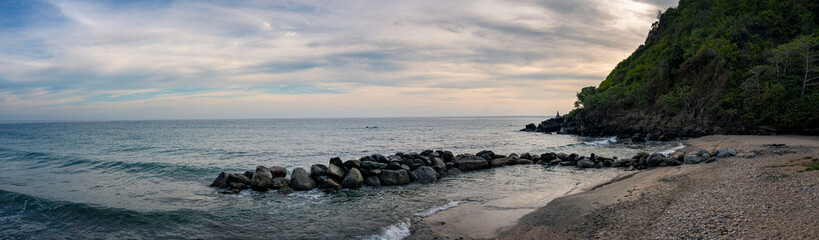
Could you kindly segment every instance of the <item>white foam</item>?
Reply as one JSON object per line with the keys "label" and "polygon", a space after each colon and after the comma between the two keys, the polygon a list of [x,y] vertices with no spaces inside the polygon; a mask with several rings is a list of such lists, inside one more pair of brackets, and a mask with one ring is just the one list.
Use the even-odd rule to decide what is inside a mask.
{"label": "white foam", "polygon": [[410,231],[409,226],[410,228],[409,220],[405,221],[407,222],[402,222],[388,226],[382,229],[382,233],[380,234],[367,237],[364,239],[373,240],[400,240],[410,236]]}
{"label": "white foam", "polygon": [[437,206],[429,209],[425,211],[414,214],[422,218],[428,217],[438,212],[446,210],[458,206],[460,202],[458,201],[451,201],[446,204],[441,206]]}
{"label": "white foam", "polygon": [[588,142],[584,142],[581,144],[591,146],[606,145],[612,143],[616,143],[617,141],[617,136],[598,141]]}
{"label": "white foam", "polygon": [[685,147],[685,145],[681,143],[678,143],[678,145],[664,151],[660,152],[658,153],[660,153],[667,157],[668,156],[672,154],[676,151]]}

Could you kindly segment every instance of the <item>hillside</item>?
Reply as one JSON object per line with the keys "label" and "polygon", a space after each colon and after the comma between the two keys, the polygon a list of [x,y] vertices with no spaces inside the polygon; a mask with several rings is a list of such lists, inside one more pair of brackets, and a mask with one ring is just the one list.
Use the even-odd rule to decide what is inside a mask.
{"label": "hillside", "polygon": [[610,135],[631,136],[635,134],[657,138],[662,135],[677,136],[697,136],[717,133],[738,134],[793,133],[816,133],[819,126],[819,20],[819,1],[809,0],[681,0],[678,7],[669,9],[658,15],[658,21],[653,24],[646,40],[631,56],[619,63],[599,86],[583,88],[577,95],[576,109],[563,118],[544,121],[538,129],[585,135]]}

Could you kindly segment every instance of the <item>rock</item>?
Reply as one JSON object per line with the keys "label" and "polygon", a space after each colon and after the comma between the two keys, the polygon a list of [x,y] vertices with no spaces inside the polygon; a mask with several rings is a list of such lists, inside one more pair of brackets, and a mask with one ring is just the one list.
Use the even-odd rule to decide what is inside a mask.
{"label": "rock", "polygon": [[364,181],[364,179],[362,175],[359,170],[355,168],[351,168],[347,173],[345,177],[342,182],[342,186],[345,188],[355,189],[359,189],[362,185]]}
{"label": "rock", "polygon": [[685,155],[684,158],[684,163],[687,164],[696,164],[701,162],[702,160],[699,156],[695,155]]}
{"label": "rock", "polygon": [[419,154],[423,156],[428,156],[434,152],[433,150],[426,150],[424,151],[423,151]]}
{"label": "rock", "polygon": [[447,170],[446,163],[440,158],[435,157],[435,158],[432,159],[432,168],[439,172],[443,172]]}
{"label": "rock", "polygon": [[549,161],[553,160],[557,158],[557,154],[553,152],[549,152],[551,153],[545,153],[540,155],[540,159],[544,160]]}
{"label": "rock", "polygon": [[572,161],[561,161],[559,164],[562,166],[575,166],[576,164],[576,162]]}
{"label": "rock", "polygon": [[399,162],[403,161],[403,158],[401,156],[397,155],[391,155],[387,157],[386,156],[387,162],[383,162],[385,163],[394,162]]}
{"label": "rock", "polygon": [[373,158],[376,162],[383,163],[388,163],[389,161],[386,157],[380,154],[374,154],[370,156],[372,160]]}
{"label": "rock", "polygon": [[665,162],[667,166],[677,166],[682,164],[684,162],[679,161],[678,158],[670,157],[665,159]]}
{"label": "rock", "polygon": [[326,176],[328,171],[328,167],[322,164],[315,164],[311,166],[310,171],[310,176],[314,178],[321,176]]}
{"label": "rock", "polygon": [[583,168],[589,168],[594,167],[595,163],[592,161],[584,158],[584,159],[577,161],[577,166]]}
{"label": "rock", "polygon": [[335,164],[337,166],[342,167],[343,165],[343,164],[342,160],[338,157],[334,157],[330,159],[329,163],[331,164]]}
{"label": "rock", "polygon": [[228,174],[225,172],[221,172],[215,179],[212,184],[208,185],[211,187],[224,188],[228,187]]}
{"label": "rock", "polygon": [[400,169],[402,169],[406,171],[410,171],[411,169],[411,167],[407,165],[403,164],[401,164],[400,167]]}
{"label": "rock", "polygon": [[289,187],[291,181],[283,177],[277,177],[272,179],[269,188],[274,189],[278,189],[286,187]]}
{"label": "rock", "polygon": [[720,148],[719,150],[718,148],[716,155],[718,158],[722,158],[731,157],[736,155],[736,151],[733,150],[728,148]]}
{"label": "rock", "polygon": [[431,167],[427,166],[422,166],[415,170],[410,173],[410,179],[413,181],[420,183],[431,183],[437,181],[438,177],[438,173]]}
{"label": "rock", "polygon": [[532,159],[532,155],[531,154],[527,152],[528,153],[525,153],[521,154],[519,158],[522,159],[527,159],[531,160]]}
{"label": "rock", "polygon": [[[477,156],[482,157],[488,161],[494,158],[496,158],[495,153],[492,151],[487,150],[483,150],[475,154]],[[487,158],[488,156],[488,160]]]}
{"label": "rock", "polygon": [[706,159],[710,158],[710,155],[708,151],[703,149],[701,149],[699,150],[697,155],[704,159]]}
{"label": "rock", "polygon": [[361,168],[364,169],[372,170],[373,169],[380,169],[387,168],[387,164],[378,162],[368,161],[364,161],[366,162],[361,162]]}
{"label": "rock", "polygon": [[650,167],[658,166],[661,163],[665,161],[665,157],[663,154],[659,153],[652,153],[648,158],[646,164]]}
{"label": "rock", "polygon": [[361,168],[361,164],[362,162],[358,160],[349,160],[345,162],[343,166],[348,170],[355,168]]}
{"label": "rock", "polygon": [[571,161],[577,161],[579,157],[579,155],[575,153],[572,153],[568,155],[568,160]]}
{"label": "rock", "polygon": [[[328,192],[334,193],[342,189],[342,185],[335,180],[335,179],[325,176],[324,177],[320,177],[321,184],[319,185],[319,189],[324,190],[329,189],[334,191],[330,191]],[[329,191],[325,191],[323,192],[327,192]]]}
{"label": "rock", "polygon": [[639,136],[635,136],[631,138],[631,141],[634,143],[646,142],[646,139],[643,138]]}
{"label": "rock", "polygon": [[556,158],[557,158],[563,161],[569,161],[569,156],[567,154],[563,153],[558,153],[557,155],[556,153]]}
{"label": "rock", "polygon": [[711,157],[706,160],[705,163],[709,163],[713,162],[717,160],[717,157],[713,156],[715,157]]}
{"label": "rock", "polygon": [[271,183],[272,177],[271,173],[269,169],[263,166],[257,166],[252,179],[251,180],[251,188],[257,191],[267,191],[268,187]]}
{"label": "rock", "polygon": [[381,186],[379,178],[376,176],[371,176],[366,178],[364,183],[369,186],[375,187],[379,187]]}
{"label": "rock", "polygon": [[597,163],[594,166],[594,168],[601,169],[599,168],[604,168],[605,166],[603,162],[602,161]]}
{"label": "rock", "polygon": [[253,175],[254,171],[247,171],[242,174],[249,179],[251,179]]}
{"label": "rock", "polygon": [[231,189],[229,190],[225,190],[220,192],[220,194],[237,194],[241,192],[241,189]]}
{"label": "rock", "polygon": [[406,184],[410,182],[409,174],[406,170],[400,169],[402,170],[383,170],[379,176],[379,178],[381,185],[402,185]]}
{"label": "rock", "polygon": [[448,151],[443,151],[443,154],[442,152],[441,156],[445,162],[449,162],[453,160],[454,158],[454,154],[452,152]]}
{"label": "rock", "polygon": [[445,176],[454,176],[458,175],[462,173],[462,171],[457,168],[449,168],[444,175]]}
{"label": "rock", "polygon": [[302,168],[297,168],[292,171],[291,176],[291,182],[290,186],[296,191],[301,191],[310,190],[316,187],[316,183],[310,176],[307,171]]}
{"label": "rock", "polygon": [[370,175],[375,176],[381,175],[380,174],[382,170],[380,169],[371,169],[373,170],[369,170]]}
{"label": "rock", "polygon": [[327,176],[336,179],[342,179],[346,176],[346,172],[342,165],[337,165],[333,163],[331,163],[328,168],[328,172]]}
{"label": "rock", "polygon": [[401,169],[401,162],[390,162],[387,167],[387,169],[392,170],[396,170]]}
{"label": "rock", "polygon": [[527,124],[524,129],[519,130],[522,131],[532,132],[536,131],[537,127],[534,123],[529,123],[531,124]]}
{"label": "rock", "polygon": [[229,188],[232,189],[238,189],[242,190],[250,188],[249,187],[248,185],[240,182],[230,182],[229,184]]}
{"label": "rock", "polygon": [[521,158],[517,160],[514,162],[517,164],[533,164],[534,162],[532,160],[528,159]]}
{"label": "rock", "polygon": [[511,158],[507,157],[503,157],[505,158],[499,158],[493,159],[490,161],[490,165],[493,167],[501,167],[507,165],[511,162],[514,162],[515,160]]}
{"label": "rock", "polygon": [[273,178],[284,177],[286,177],[287,173],[287,171],[285,168],[278,166],[272,166],[274,167],[270,167],[269,169]]}
{"label": "rock", "polygon": [[461,159],[463,160],[456,161],[457,167],[458,168],[462,171],[468,171],[484,169],[489,168],[489,162],[485,160],[481,159]]}
{"label": "rock", "polygon": [[547,163],[550,165],[556,165],[561,164],[562,160],[558,159],[555,159],[551,160]]}
{"label": "rock", "polygon": [[286,195],[289,194],[293,193],[293,189],[289,187],[282,187],[284,188],[279,188],[277,191],[278,193]]}
{"label": "rock", "polygon": [[228,175],[228,183],[235,182],[242,183],[248,185],[252,184],[251,183],[251,179],[246,177],[245,175],[236,173],[233,173]]}

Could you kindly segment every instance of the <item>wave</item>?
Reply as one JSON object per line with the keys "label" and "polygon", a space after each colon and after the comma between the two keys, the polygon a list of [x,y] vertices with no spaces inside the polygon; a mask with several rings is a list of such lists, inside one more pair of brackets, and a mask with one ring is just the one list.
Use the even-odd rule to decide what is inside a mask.
{"label": "wave", "polygon": [[660,153],[667,157],[668,156],[672,154],[678,150],[686,147],[684,144],[680,143],[677,144],[679,145],[670,148],[666,150],[659,152]]}
{"label": "wave", "polygon": [[459,205],[461,203],[458,201],[450,201],[446,204],[441,206],[436,206],[425,211],[414,214],[422,218],[428,217],[438,212],[453,208]]}
{"label": "wave", "polygon": [[400,240],[410,236],[411,232],[410,231],[410,224],[408,218],[406,221],[391,225],[383,228],[381,234],[374,235],[364,238],[368,240]]}
{"label": "wave", "polygon": [[617,143],[617,136],[606,139],[600,140],[601,141],[584,142],[582,143],[583,145],[592,146],[606,145],[612,143]]}
{"label": "wave", "polygon": [[92,170],[96,170],[104,172],[118,172],[162,175],[171,174],[178,177],[199,177],[203,174],[223,170],[215,167],[206,168],[193,166],[168,163],[150,162],[130,162],[111,160],[113,161],[94,160],[42,152],[34,152],[17,150],[4,148],[0,148],[0,160],[4,162],[25,162],[29,168],[75,168]]}

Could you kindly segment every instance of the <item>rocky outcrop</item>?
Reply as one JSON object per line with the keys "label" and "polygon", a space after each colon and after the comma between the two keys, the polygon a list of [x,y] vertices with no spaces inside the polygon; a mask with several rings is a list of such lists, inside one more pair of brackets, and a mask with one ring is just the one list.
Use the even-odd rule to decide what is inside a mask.
{"label": "rocky outcrop", "polygon": [[410,180],[415,182],[422,183],[431,183],[437,181],[438,179],[439,174],[432,167],[426,166],[422,166],[417,169],[412,171],[410,174]]}
{"label": "rocky outcrop", "polygon": [[225,172],[221,172],[209,186],[211,187],[224,188],[228,187],[228,174]]}

